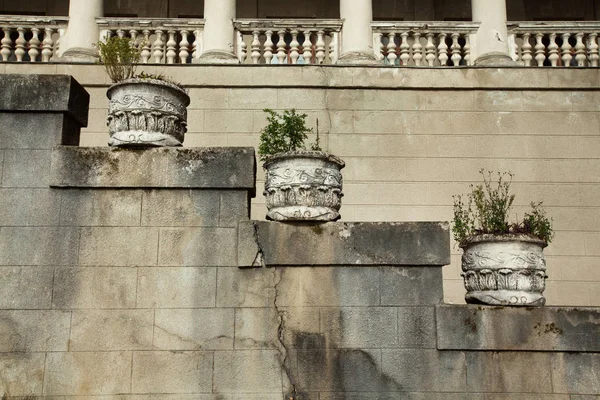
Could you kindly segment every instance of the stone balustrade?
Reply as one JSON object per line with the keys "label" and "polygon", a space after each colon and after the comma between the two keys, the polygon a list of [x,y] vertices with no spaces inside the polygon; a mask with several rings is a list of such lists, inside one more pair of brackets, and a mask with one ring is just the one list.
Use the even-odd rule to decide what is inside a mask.
{"label": "stone balustrade", "polygon": [[376,57],[386,65],[407,66],[453,66],[472,65],[471,55],[471,43],[470,36],[477,31],[478,23],[469,22],[465,23],[441,22],[421,22],[410,21],[406,22],[372,22],[373,34],[373,47]]}
{"label": "stone balustrade", "polygon": [[236,19],[234,23],[236,34],[236,50],[240,63],[257,64],[335,64],[339,54],[339,35],[342,25],[342,20],[258,20]]}
{"label": "stone balustrade", "polygon": [[130,37],[142,46],[140,63],[175,64],[190,64],[194,58],[198,58],[202,52],[202,39],[204,20],[200,19],[160,19],[148,18],[144,19],[134,18],[98,18],[97,22],[100,28],[100,38],[104,39],[114,35]]}
{"label": "stone balustrade", "polygon": [[67,26],[68,18],[62,17],[10,16],[4,15],[0,17],[0,62],[6,62],[10,61],[19,62],[49,62],[51,58],[57,54],[60,39],[64,34]]}
{"label": "stone balustrade", "polygon": [[599,45],[598,36],[600,32],[600,22],[594,21],[586,21],[584,22],[515,22],[508,25],[512,38],[511,57],[522,66],[530,67],[534,66],[541,67],[545,66],[558,67],[599,67]]}
{"label": "stone balustrade", "polygon": [[[321,20],[311,19],[277,20],[235,19],[234,23],[235,33],[234,47],[236,56],[243,64],[335,64],[339,57],[342,20]],[[385,65],[426,67],[453,66],[468,66],[474,63],[472,55],[477,46],[473,38],[480,24],[473,22],[408,21],[404,22],[372,22],[373,50],[377,59]],[[600,21],[569,22],[508,22],[509,46],[512,59],[521,67],[599,67]],[[187,64],[200,57],[203,51],[204,19],[114,18],[96,18],[101,40],[114,35],[131,37],[142,46],[141,63],[174,64]],[[52,58],[61,54],[59,47],[67,27],[68,17],[0,16],[0,62],[49,62]]]}

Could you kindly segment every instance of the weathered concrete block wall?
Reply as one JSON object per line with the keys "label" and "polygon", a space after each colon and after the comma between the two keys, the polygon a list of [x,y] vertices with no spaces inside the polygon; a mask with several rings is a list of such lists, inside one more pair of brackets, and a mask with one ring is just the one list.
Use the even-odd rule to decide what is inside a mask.
{"label": "weathered concrete block wall", "polygon": [[[546,293],[549,305],[600,305],[600,219],[596,210],[600,196],[599,164],[600,144],[600,69],[468,69],[296,67],[191,66],[143,66],[144,71],[163,74],[182,81],[190,90],[189,125],[184,146],[257,146],[259,132],[266,122],[262,108],[282,109],[294,107],[308,114],[309,125],[316,129],[317,119],[325,148],[346,160],[342,221],[452,220],[452,194],[467,192],[469,183],[479,181],[478,169],[509,170],[517,174],[513,186],[517,195],[516,213],[522,214],[531,201],[543,201],[554,222],[557,233],[555,240],[546,250],[549,276]],[[91,94],[89,124],[82,132],[82,146],[106,146],[108,136],[106,124],[108,101],[105,94],[109,81],[100,65],[24,65],[1,63],[0,73],[44,72],[74,75]],[[459,250],[452,245],[452,267],[444,269],[444,297],[447,302],[462,303],[464,299]],[[262,193],[264,174],[259,167],[257,184],[260,189],[252,204],[252,219],[263,219],[266,213]]]}
{"label": "weathered concrete block wall", "polygon": [[[71,77],[2,76],[0,102],[0,280],[0,392],[15,398],[34,396],[44,399],[174,399],[287,399],[529,399],[586,400],[600,395],[598,382],[600,321],[599,309],[538,309],[516,310],[474,307],[442,306],[442,266],[451,262],[448,223],[339,223],[296,225],[249,220],[249,198],[255,194],[255,158],[251,148],[216,148],[127,150],[77,147],[79,127],[85,124],[87,95]],[[38,104],[24,101],[36,87],[40,90]]]}
{"label": "weathered concrete block wall", "polygon": [[[600,69],[465,69],[301,67],[203,67],[195,66],[143,67],[145,71],[165,74],[183,82],[190,89],[189,127],[184,146],[257,146],[260,129],[267,123],[262,108],[282,109],[294,107],[308,114],[308,124],[315,129],[317,119],[325,148],[346,160],[342,221],[367,221],[452,220],[452,195],[467,192],[469,183],[480,181],[479,169],[510,170],[516,174],[513,186],[517,195],[516,213],[521,216],[531,201],[543,201],[554,222],[557,233],[554,243],[546,249],[548,265],[547,298],[551,305],[600,305],[600,222],[597,208],[600,195],[599,165],[600,143]],[[91,94],[90,124],[82,133],[82,145],[105,146],[107,141],[106,115],[108,104],[105,93],[109,82],[101,66],[35,65],[28,70],[73,74]],[[445,301],[464,303],[464,292],[459,263],[459,250],[453,245],[451,267],[444,269]],[[252,204],[252,219],[263,219],[266,213],[261,189]],[[16,73],[25,69],[21,64],[1,64],[0,72]],[[257,186],[262,189],[264,175],[259,167]]]}

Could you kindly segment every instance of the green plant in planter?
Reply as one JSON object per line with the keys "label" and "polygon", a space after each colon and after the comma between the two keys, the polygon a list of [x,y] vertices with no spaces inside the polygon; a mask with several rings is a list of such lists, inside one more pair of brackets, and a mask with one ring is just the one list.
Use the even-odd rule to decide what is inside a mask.
{"label": "green plant in planter", "polygon": [[342,177],[341,170],[345,165],[343,161],[334,155],[322,151],[319,143],[318,120],[317,121],[317,140],[307,149],[306,142],[312,130],[305,125],[306,114],[298,114],[295,109],[285,110],[282,115],[270,109],[266,109],[268,123],[261,132],[258,152],[266,173],[264,195],[268,211],[267,219],[281,221],[334,221],[340,218],[339,210],[341,206],[342,190]]}
{"label": "green plant in planter", "polygon": [[453,234],[456,241],[462,246],[468,238],[482,234],[491,234],[495,235],[510,234],[524,234],[532,236],[550,244],[553,233],[551,220],[546,215],[541,203],[531,202],[531,212],[525,213],[522,221],[509,223],[509,214],[514,201],[515,195],[510,193],[510,186],[514,175],[509,172],[502,173],[498,172],[497,185],[492,184],[492,171],[485,172],[482,168],[480,172],[483,178],[483,184],[477,185],[471,185],[471,193],[467,194],[465,201],[463,196],[459,195],[454,196],[454,205]]}
{"label": "green plant in planter", "polygon": [[[308,138],[307,134],[314,131],[308,128],[305,121],[307,114],[297,114],[295,109],[287,110],[280,114],[271,109],[264,109],[263,111],[268,114],[267,120],[268,124],[261,130],[260,141],[258,151],[261,161],[266,161],[269,156],[279,153],[302,150],[306,150],[305,142]],[[319,134],[317,130],[316,141],[310,146],[310,150],[315,151],[322,151],[319,142]]]}
{"label": "green plant in planter", "polygon": [[131,38],[125,37],[114,36],[109,38],[104,42],[98,42],[97,47],[99,51],[100,61],[104,66],[107,73],[114,84],[134,77],[136,68],[141,54],[141,46],[137,45]]}
{"label": "green plant in planter", "polygon": [[130,147],[181,146],[187,129],[187,107],[191,101],[185,89],[177,83],[158,75],[142,73],[136,75],[135,70],[140,57],[140,48],[144,46],[129,38],[116,36],[108,38],[105,42],[98,43],[100,58],[108,75],[114,83],[107,91],[109,102],[107,122],[109,129],[109,145]]}
{"label": "green plant in planter", "polygon": [[141,50],[145,43],[137,43],[130,38],[126,37],[113,36],[109,38],[104,42],[99,42],[97,45],[99,52],[100,60],[113,83],[118,83],[133,78],[141,80],[156,80],[168,83],[176,86],[185,91],[185,88],[179,83],[160,74],[151,74],[143,72],[136,74],[137,64],[140,60]]}

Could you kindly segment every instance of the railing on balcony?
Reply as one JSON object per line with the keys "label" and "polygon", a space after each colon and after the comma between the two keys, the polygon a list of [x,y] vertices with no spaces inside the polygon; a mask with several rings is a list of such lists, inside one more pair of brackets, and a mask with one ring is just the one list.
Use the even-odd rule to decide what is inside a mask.
{"label": "railing on balcony", "polygon": [[[309,19],[287,20],[266,20],[236,19],[234,49],[241,63],[250,64],[334,64],[339,56],[342,21]],[[436,67],[473,65],[472,46],[476,44],[471,40],[478,27],[476,22],[372,22],[374,54],[383,64],[393,66],[425,66]],[[562,22],[508,22],[509,45],[512,58],[522,67],[598,67],[600,63],[599,43],[600,23],[595,21],[579,22],[566,21]],[[204,19],[108,18],[97,18],[100,31],[99,40],[114,35],[131,37],[142,46],[141,63],[186,64],[199,57],[203,49],[202,42]],[[46,63],[59,54],[60,41],[66,31],[69,17],[0,16],[0,62],[39,62]]]}
{"label": "railing on balcony", "polygon": [[285,20],[262,20],[236,19],[234,23],[236,34],[236,53],[241,63],[252,64],[335,64],[339,54],[339,36],[342,25],[342,20],[315,20],[311,19]]}
{"label": "railing on balcony", "polygon": [[4,15],[0,17],[0,62],[12,61],[19,62],[49,62],[52,57],[57,54],[60,39],[64,34],[66,30],[68,19],[67,17],[46,17],[24,16],[10,16]]}
{"label": "railing on balcony", "polygon": [[373,34],[373,47],[376,57],[386,65],[397,66],[413,66],[420,67],[427,66],[431,67],[438,66],[459,66],[472,64],[471,55],[470,35],[476,32],[479,24],[471,22],[411,22],[372,22]]}
{"label": "railing on balcony", "polygon": [[202,35],[205,21],[201,19],[166,19],[144,18],[98,18],[97,22],[100,29],[100,39],[104,40],[114,35],[131,38],[142,47],[140,62],[145,64],[149,63],[166,64],[190,64],[194,58],[198,58],[202,52]]}
{"label": "railing on balcony", "polygon": [[512,43],[514,43],[511,50],[513,59],[523,66],[530,67],[541,67],[545,66],[556,67],[599,67],[599,53],[598,36],[600,32],[600,22],[552,22],[512,22],[508,23],[509,31],[513,37]]}

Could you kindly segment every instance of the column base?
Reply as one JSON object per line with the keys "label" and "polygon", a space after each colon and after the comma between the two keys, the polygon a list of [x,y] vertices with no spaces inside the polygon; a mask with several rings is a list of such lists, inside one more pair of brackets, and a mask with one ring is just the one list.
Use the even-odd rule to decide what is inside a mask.
{"label": "column base", "polygon": [[85,63],[95,63],[99,61],[99,57],[97,51],[95,50],[84,48],[79,48],[71,48],[65,51],[61,56],[57,57],[52,57],[51,61],[54,62]]}
{"label": "column base", "polygon": [[380,64],[380,61],[376,59],[375,55],[373,53],[360,51],[354,51],[352,52],[347,52],[341,55],[337,60],[336,64],[341,65],[376,65]]}
{"label": "column base", "polygon": [[504,53],[498,52],[494,52],[492,53],[487,53],[480,56],[475,60],[474,65],[477,66],[503,67],[513,67],[518,65],[511,57]]}
{"label": "column base", "polygon": [[227,51],[223,50],[208,50],[203,53],[199,58],[192,60],[192,63],[199,64],[239,64],[240,62],[238,58],[233,54]]}

